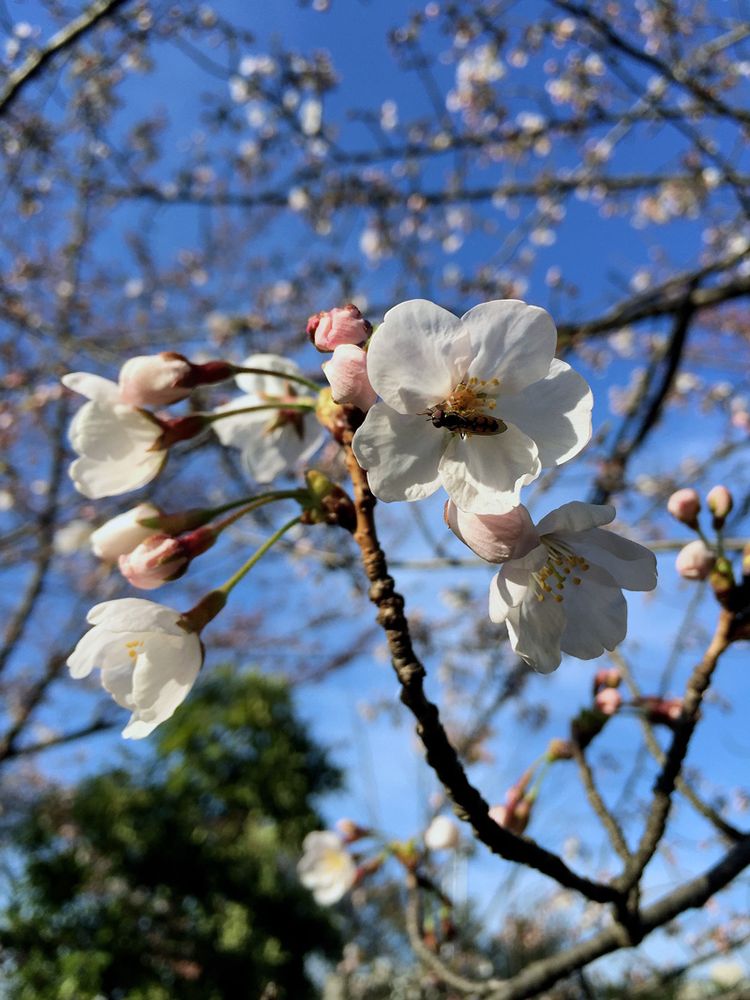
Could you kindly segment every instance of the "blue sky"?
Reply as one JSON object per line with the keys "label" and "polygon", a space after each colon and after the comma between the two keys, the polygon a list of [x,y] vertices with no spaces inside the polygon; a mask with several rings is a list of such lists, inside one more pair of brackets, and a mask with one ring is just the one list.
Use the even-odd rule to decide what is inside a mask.
{"label": "blue sky", "polygon": [[[394,723],[384,711],[368,727],[360,724],[365,703],[397,703],[397,686],[379,640],[346,669],[298,694],[299,710],[349,772],[347,791],[328,802],[327,816],[379,821],[391,836],[408,836],[422,829],[434,783],[415,748],[411,721],[400,710]],[[237,56],[273,53],[279,44],[309,54],[316,48],[330,51],[341,84],[324,102],[324,122],[336,122],[342,148],[359,150],[370,142],[369,130],[346,119],[351,105],[378,109],[385,100],[396,100],[402,120],[432,113],[429,101],[415,79],[399,73],[384,38],[386,29],[406,18],[403,3],[335,2],[327,15],[285,1],[270,6],[222,2],[219,12],[256,33],[256,43]],[[559,302],[558,320],[592,316],[624,295],[633,273],[654,264],[657,242],[672,269],[695,259],[702,239],[699,227],[689,219],[658,229],[633,229],[625,218],[603,219],[596,205],[572,199],[554,245],[538,248],[525,295],[529,301],[554,308],[545,276],[550,266],[562,266],[567,279],[580,287],[578,299]],[[492,760],[471,772],[489,800],[495,803],[552,736],[565,736],[566,719],[587,701],[590,679],[597,665],[570,660],[552,677],[532,677],[527,696],[554,705],[549,722],[531,733],[509,707],[498,717]],[[156,72],[133,80],[125,87],[128,102],[113,133],[122,134],[145,110],[162,111],[169,119],[165,159],[153,178],[160,181],[184,156],[184,137],[200,133],[204,92],[226,93],[226,83],[198,72],[179,50],[162,47]],[[710,762],[705,789],[709,796],[715,787],[740,787],[745,779],[750,745],[743,735],[738,709],[750,692],[750,681],[742,671],[746,650],[737,647],[721,663],[716,702],[708,703],[690,759]],[[659,558],[661,584],[655,596],[629,595],[631,620],[629,644],[645,690],[652,691],[664,669],[666,638],[679,633],[691,587],[677,580],[671,554]],[[200,241],[204,216],[192,207],[157,210],[127,204],[98,237],[105,258],[117,262],[124,282],[138,272],[125,237],[149,218],[163,260]],[[668,415],[649,449],[634,464],[631,474],[665,472],[678,460],[701,457],[725,427],[723,416],[697,413],[689,402]],[[575,830],[587,841],[593,829],[584,799],[553,773],[546,783],[529,833],[558,850]],[[442,593],[457,582],[468,587],[477,606],[484,603],[492,569],[480,568],[461,571],[398,570],[397,581],[409,608],[441,612]],[[434,298],[451,295],[439,279],[448,265],[469,271],[480,262],[500,262],[517,224],[499,212],[492,215],[493,230],[470,235],[455,254],[435,254]],[[707,866],[711,852],[701,846],[707,835],[706,825],[681,804],[675,821],[681,852],[676,866],[657,858],[648,881],[655,891]],[[311,600],[315,589],[274,555],[250,577],[238,602],[263,597],[264,579],[289,590],[276,615],[279,636],[288,630],[293,601]],[[617,718],[592,756],[606,756],[608,781],[617,788],[632,758],[635,719]],[[85,761],[73,750],[48,753],[43,763],[54,776],[65,777],[110,763],[121,751],[118,737],[100,736]],[[397,539],[399,559],[426,559],[432,554],[412,523],[413,511],[381,507],[384,537]],[[619,358],[603,373],[590,360],[577,363],[590,379],[596,395],[595,434],[609,421],[608,390],[627,382],[635,363]],[[539,514],[589,491],[593,462],[583,454],[538,503]],[[215,561],[199,563],[188,584],[175,583],[162,599],[181,607],[188,593],[224,577],[234,566],[234,552],[226,547]],[[286,218],[259,236],[258,252],[280,246],[302,260],[312,236],[303,222]],[[380,269],[363,263],[363,296],[373,303],[386,298],[396,265],[386,260]],[[481,851],[468,876],[469,890],[485,901],[492,895],[498,868]],[[673,134],[652,133],[645,148],[650,164],[672,164],[678,151]],[[644,158],[643,133],[618,145],[617,167],[624,173],[639,169]],[[362,211],[346,231],[331,234],[340,254],[360,255],[359,236],[367,213]],[[509,92],[509,115],[538,108],[527,99],[528,78],[522,72]],[[473,183],[499,182],[523,171],[492,164],[472,172]],[[671,693],[678,693],[700,647],[697,641],[679,657]],[[424,168],[425,184],[438,189],[453,161],[447,156]],[[514,31],[543,4],[510,5],[507,17]],[[441,499],[425,502],[422,513],[442,539]],[[67,688],[53,711],[79,712],[82,698]],[[689,624],[691,629],[710,628],[714,613],[709,599]],[[234,281],[227,293],[227,309],[245,306],[243,285]],[[452,85],[455,66],[441,65],[435,79],[444,92]],[[626,523],[634,524],[643,508],[642,500],[624,506]],[[680,527],[657,519],[657,528],[671,536],[690,538]],[[68,603],[63,586],[49,595],[60,614]],[[312,372],[320,361],[309,348],[298,357]],[[521,907],[528,905],[526,881],[511,898]],[[728,368],[723,375],[741,387],[746,373]],[[741,907],[747,890],[738,885],[730,898]],[[726,195],[715,195],[714,215],[722,216]],[[439,701],[441,685],[431,676],[428,690]],[[188,317],[199,343],[201,318]],[[643,793],[654,771],[649,766],[638,790]],[[570,148],[562,148],[558,156],[574,165]],[[340,638],[347,621],[329,626]],[[596,863],[596,857],[573,862],[583,868]],[[252,135],[249,128],[235,137],[238,144]],[[403,281],[416,293],[408,274]],[[658,322],[650,332],[664,333]],[[330,600],[341,601],[341,588]]]}

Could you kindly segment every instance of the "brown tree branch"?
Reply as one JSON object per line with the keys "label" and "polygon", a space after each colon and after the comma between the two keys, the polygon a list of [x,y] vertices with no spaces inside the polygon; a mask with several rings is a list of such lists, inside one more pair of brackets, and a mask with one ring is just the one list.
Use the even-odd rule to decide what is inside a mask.
{"label": "brown tree branch", "polygon": [[22,65],[8,75],[6,82],[0,91],[0,114],[8,111],[19,97],[25,86],[38,76],[49,62],[56,56],[67,49],[86,34],[103,19],[125,4],[129,0],[95,0],[92,4],[80,15],[55,34],[44,47],[31,52]]}
{"label": "brown tree branch", "polygon": [[427,762],[435,772],[453,802],[456,814],[471,825],[480,841],[492,851],[509,861],[521,862],[595,902],[614,902],[620,899],[619,892],[608,885],[595,882],[576,874],[559,857],[527,838],[518,836],[498,825],[489,815],[489,805],[470,782],[442,725],[437,708],[424,693],[425,669],[413,650],[402,597],[395,591],[394,582],[388,573],[386,558],[379,544],[374,518],[375,499],[368,486],[365,472],[359,466],[351,449],[352,429],[347,429],[343,435],[347,466],[353,482],[357,523],[354,538],[360,548],[363,565],[370,584],[369,597],[378,610],[377,619],[386,634],[393,666],[401,686],[401,700],[417,719],[417,732],[425,748]]}

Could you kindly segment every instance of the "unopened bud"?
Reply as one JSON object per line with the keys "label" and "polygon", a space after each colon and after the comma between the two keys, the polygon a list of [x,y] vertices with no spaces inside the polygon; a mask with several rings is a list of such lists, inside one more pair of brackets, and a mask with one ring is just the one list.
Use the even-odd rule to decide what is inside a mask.
{"label": "unopened bud", "polygon": [[709,575],[714,567],[716,559],[715,553],[700,539],[696,539],[683,547],[676,558],[676,569],[683,578],[694,580],[705,580]]}
{"label": "unopened bud", "polygon": [[143,521],[160,515],[160,509],[151,503],[145,502],[107,521],[91,534],[90,541],[93,552],[99,558],[108,562],[115,562],[121,555],[126,555],[151,536],[157,533],[157,528],[144,526]]}
{"label": "unopened bud", "polygon": [[176,538],[162,534],[155,534],[148,538],[129,553],[120,556],[118,562],[121,573],[132,586],[141,589],[154,589],[183,575],[192,559],[203,552],[215,542],[215,532],[209,528],[203,528]]}
{"label": "unopened bud", "polygon": [[352,500],[342,488],[332,482],[320,471],[312,469],[304,473],[309,490],[301,523],[314,524],[321,523],[340,526],[353,533],[356,528],[356,510]]}
{"label": "unopened bud", "polygon": [[622,704],[622,697],[619,691],[612,687],[606,687],[595,695],[595,704],[598,710],[607,716],[614,715]]}
{"label": "unopened bud", "polygon": [[728,488],[722,485],[717,485],[710,490],[706,498],[706,503],[713,516],[713,524],[714,530],[720,530],[723,526],[726,519],[733,507],[733,498],[731,493]]}
{"label": "unopened bud", "polygon": [[656,725],[664,725],[674,730],[682,714],[683,702],[681,698],[666,699],[656,696],[641,696],[633,700],[634,706],[641,710],[649,722]]}
{"label": "unopened bud", "polygon": [[616,668],[608,668],[600,670],[595,674],[594,681],[594,694],[603,688],[616,688],[620,685],[622,678],[621,672]]}
{"label": "unopened bud", "polygon": [[364,412],[368,411],[376,401],[377,395],[371,385],[367,372],[367,354],[362,348],[352,344],[341,344],[335,348],[332,359],[322,365],[323,372],[331,386],[331,395],[335,403],[354,405]]}
{"label": "unopened bud", "polygon": [[545,755],[548,761],[553,762],[563,760],[572,760],[574,755],[573,748],[570,741],[557,738],[550,741]]}
{"label": "unopened bud", "polygon": [[481,558],[493,563],[501,563],[511,559],[522,558],[539,544],[539,537],[527,509],[521,504],[505,514],[474,514],[460,510],[452,500],[447,500],[444,510],[444,519],[447,525],[459,539]]}
{"label": "unopened bud", "polygon": [[369,836],[370,832],[367,828],[362,827],[354,821],[348,818],[340,818],[335,824],[337,829],[341,836],[343,843],[348,844],[353,843],[365,837]]}
{"label": "unopened bud", "polygon": [[692,528],[697,529],[697,516],[701,508],[701,503],[698,493],[693,488],[684,488],[673,493],[668,500],[667,509],[674,518]]}
{"label": "unopened bud", "polygon": [[338,346],[346,344],[363,345],[372,332],[372,326],[353,303],[315,314],[308,319],[306,330],[311,341],[320,352],[331,352]]}
{"label": "unopened bud", "polygon": [[139,407],[166,406],[186,398],[191,390],[182,386],[182,380],[190,375],[191,363],[183,356],[173,352],[163,352],[159,354],[131,358],[122,366],[119,377],[120,400],[128,405]]}

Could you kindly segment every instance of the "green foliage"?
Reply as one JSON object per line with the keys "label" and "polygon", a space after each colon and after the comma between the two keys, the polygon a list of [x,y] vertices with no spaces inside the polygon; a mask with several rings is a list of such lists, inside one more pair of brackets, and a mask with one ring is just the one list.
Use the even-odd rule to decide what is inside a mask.
{"label": "green foliage", "polygon": [[37,800],[17,827],[18,844],[24,856],[24,876],[15,901],[5,909],[2,936],[7,996],[13,1000],[85,1000],[99,996],[119,1000],[222,1000],[226,997],[256,999],[274,983],[273,997],[301,1000],[316,995],[303,968],[307,954],[334,954],[340,942],[336,930],[297,881],[294,868],[304,834],[322,825],[312,806],[315,797],[337,785],[340,777],[294,715],[286,687],[275,681],[220,671],[213,674],[168,724],[159,729],[155,760],[144,767],[112,771],[81,783],[70,792],[56,791]]}

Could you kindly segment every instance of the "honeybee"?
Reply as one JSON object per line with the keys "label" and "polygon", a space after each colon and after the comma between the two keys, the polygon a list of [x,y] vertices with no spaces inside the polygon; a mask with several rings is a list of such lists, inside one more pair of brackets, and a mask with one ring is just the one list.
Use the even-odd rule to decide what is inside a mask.
{"label": "honeybee", "polygon": [[430,419],[434,427],[446,429],[453,433],[458,433],[462,439],[469,435],[489,436],[502,433],[507,429],[507,425],[500,419],[487,414],[477,412],[469,414],[464,414],[438,405],[427,409],[426,414]]}

